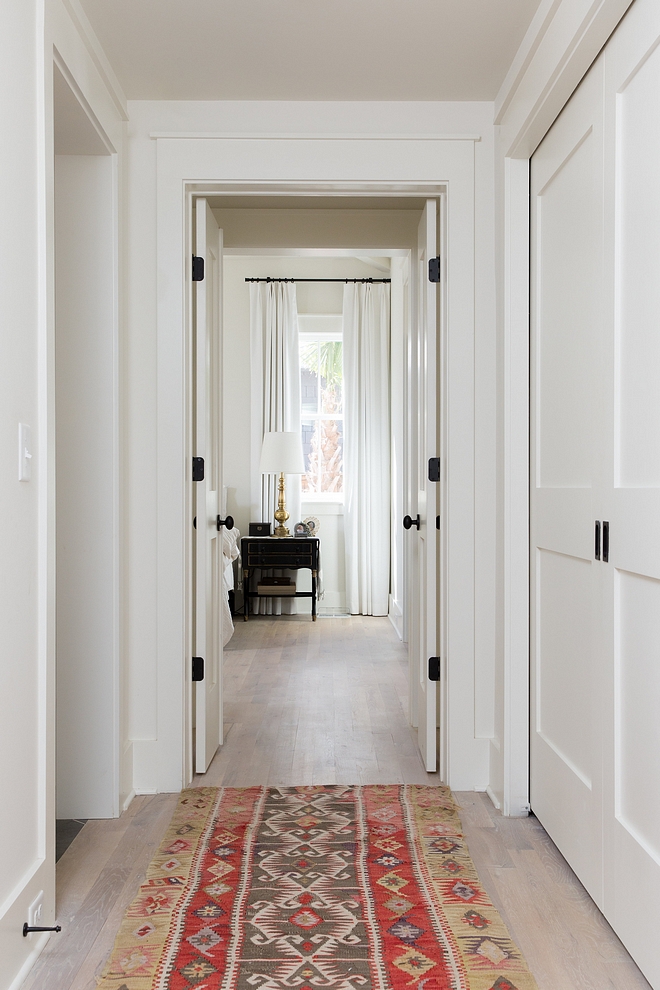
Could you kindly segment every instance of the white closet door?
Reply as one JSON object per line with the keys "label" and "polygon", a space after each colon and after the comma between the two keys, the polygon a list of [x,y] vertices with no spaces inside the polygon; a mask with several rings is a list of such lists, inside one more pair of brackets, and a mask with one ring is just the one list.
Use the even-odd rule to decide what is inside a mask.
{"label": "white closet door", "polygon": [[[660,990],[660,733],[660,123],[660,10],[656,0],[637,0],[532,159],[532,392],[531,563],[532,667],[531,806],[603,911],[653,987]],[[594,560],[593,525],[599,519],[609,536],[608,559]]]}
{"label": "white closet door", "polygon": [[607,675],[600,623],[602,565],[594,560],[595,507],[607,473],[602,454],[608,444],[602,414],[603,230],[603,191],[602,64],[597,62],[534,155],[531,167],[531,480],[531,804],[533,810],[598,904],[602,904],[602,822],[601,737],[603,682]]}
{"label": "white closet door", "polygon": [[222,234],[205,199],[197,199],[195,210],[195,252],[205,263],[204,279],[195,283],[195,347],[194,416],[195,456],[204,458],[204,480],[195,483],[196,521],[194,548],[194,609],[194,655],[203,660],[203,679],[195,682],[195,769],[197,773],[205,772],[223,738],[222,709],[222,609],[223,580],[222,532],[218,532],[217,521],[221,505],[222,479],[221,380],[222,331]]}
{"label": "white closet door", "polygon": [[660,989],[660,688],[660,10],[656,0],[637,0],[606,50],[605,73],[607,120],[606,162],[609,248],[605,282],[611,288],[614,366],[609,382],[612,412],[612,481],[603,515],[609,520],[610,548],[604,616],[611,642],[610,659],[613,675],[608,697],[609,713],[603,760],[607,785],[605,809],[605,909],[609,920],[653,986]]}

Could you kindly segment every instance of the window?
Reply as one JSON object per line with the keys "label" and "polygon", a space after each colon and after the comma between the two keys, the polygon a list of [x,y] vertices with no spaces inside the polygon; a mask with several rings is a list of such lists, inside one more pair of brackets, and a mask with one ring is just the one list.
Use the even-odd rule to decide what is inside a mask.
{"label": "window", "polygon": [[302,437],[306,474],[302,476],[302,492],[323,498],[343,500],[343,350],[340,325],[342,319],[317,317],[312,321],[315,328],[323,318],[328,326],[339,324],[339,329],[303,330],[304,320],[300,319],[301,329],[300,338],[301,400]]}

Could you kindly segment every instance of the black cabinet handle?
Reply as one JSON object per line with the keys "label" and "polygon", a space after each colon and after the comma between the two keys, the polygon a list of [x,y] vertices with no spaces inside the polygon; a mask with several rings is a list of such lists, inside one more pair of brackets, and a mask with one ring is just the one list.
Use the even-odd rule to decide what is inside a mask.
{"label": "black cabinet handle", "polygon": [[602,526],[602,560],[607,563],[609,559],[609,521],[603,521]]}
{"label": "black cabinet handle", "polygon": [[403,526],[406,530],[410,530],[414,525],[419,531],[421,523],[419,513],[413,520],[410,515],[406,515],[403,520]]}
{"label": "black cabinet handle", "polygon": [[594,551],[596,560],[600,560],[601,554],[601,524],[599,520],[595,520],[595,542]]}
{"label": "black cabinet handle", "polygon": [[234,529],[234,521],[233,516],[229,515],[223,520],[218,514],[216,523],[218,532],[222,527],[223,525],[229,530]]}

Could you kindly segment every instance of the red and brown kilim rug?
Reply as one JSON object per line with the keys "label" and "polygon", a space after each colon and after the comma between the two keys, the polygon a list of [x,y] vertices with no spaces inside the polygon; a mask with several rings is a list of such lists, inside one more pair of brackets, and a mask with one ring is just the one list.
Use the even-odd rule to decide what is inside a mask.
{"label": "red and brown kilim rug", "polygon": [[168,832],[124,921],[99,987],[103,990],[413,990],[536,990],[534,979],[480,883],[463,839],[456,807],[447,788],[413,785],[202,788],[183,792]]}

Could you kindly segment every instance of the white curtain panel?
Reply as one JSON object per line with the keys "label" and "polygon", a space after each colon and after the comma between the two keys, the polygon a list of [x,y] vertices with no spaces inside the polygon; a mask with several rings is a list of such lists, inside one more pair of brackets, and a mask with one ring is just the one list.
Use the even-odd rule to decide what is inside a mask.
{"label": "white curtain panel", "polygon": [[[253,488],[260,489],[260,521],[270,521],[273,527],[278,494],[278,475],[259,475],[259,462],[263,437],[266,432],[288,431],[301,433],[299,341],[295,283],[272,282],[268,283],[250,283],[250,330],[252,387],[251,391]],[[290,517],[287,524],[290,530],[300,520],[301,506],[301,492],[300,475],[286,475],[286,507]],[[271,598],[254,601],[262,614],[296,613],[296,601]]]}
{"label": "white curtain panel", "polygon": [[344,290],[343,317],[345,412],[344,448],[346,579],[347,606],[351,614],[388,615],[390,579],[390,373],[389,363],[390,343],[390,293],[388,284],[347,283]]}

